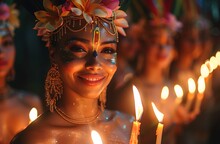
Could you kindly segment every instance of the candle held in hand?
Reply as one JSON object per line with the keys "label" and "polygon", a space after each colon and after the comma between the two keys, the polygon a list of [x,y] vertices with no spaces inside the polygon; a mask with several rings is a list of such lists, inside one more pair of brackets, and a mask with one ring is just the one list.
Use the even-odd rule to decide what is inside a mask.
{"label": "candle held in hand", "polygon": [[138,144],[138,136],[140,132],[139,133],[140,129],[140,123],[139,121],[141,117],[143,112],[143,108],[141,100],[140,95],[137,88],[135,88],[137,87],[133,85],[133,91],[134,97],[135,107],[136,119],[133,123],[131,136],[130,140],[130,144]]}
{"label": "candle held in hand", "polygon": [[163,126],[162,122],[163,120],[164,114],[159,111],[153,102],[152,101],[152,106],[155,114],[159,122],[158,125],[156,132],[156,136],[157,136],[156,140],[156,144],[161,144],[162,138]]}

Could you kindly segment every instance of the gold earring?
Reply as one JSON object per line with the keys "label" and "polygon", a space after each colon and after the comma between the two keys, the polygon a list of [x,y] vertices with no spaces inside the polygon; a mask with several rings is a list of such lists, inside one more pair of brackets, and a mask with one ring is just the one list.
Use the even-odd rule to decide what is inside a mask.
{"label": "gold earring", "polygon": [[104,111],[106,102],[106,92],[107,88],[105,88],[101,93],[99,98],[100,108],[101,106],[101,111]]}
{"label": "gold earring", "polygon": [[45,93],[47,105],[51,106],[50,107],[50,111],[52,112],[54,111],[54,107],[56,107],[56,102],[60,97],[61,99],[61,97],[63,93],[63,85],[62,80],[60,74],[58,70],[58,66],[56,64],[52,64],[51,68],[50,69],[47,74],[47,76],[45,82]]}

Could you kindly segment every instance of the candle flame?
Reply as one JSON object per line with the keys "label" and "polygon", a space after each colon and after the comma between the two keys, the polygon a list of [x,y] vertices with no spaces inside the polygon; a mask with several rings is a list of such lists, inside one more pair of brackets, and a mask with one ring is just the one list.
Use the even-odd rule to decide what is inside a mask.
{"label": "candle flame", "polygon": [[155,114],[159,122],[162,122],[163,120],[164,114],[159,111],[153,102],[152,101],[152,106]]}
{"label": "candle flame", "polygon": [[136,120],[139,120],[141,117],[143,112],[143,108],[140,96],[138,89],[137,90],[136,86],[133,85],[133,92],[134,96],[135,108],[136,116]]}
{"label": "candle flame", "polygon": [[220,64],[220,52],[219,50],[216,54],[216,56],[215,56],[217,60],[219,66]]}
{"label": "candle flame", "polygon": [[204,78],[200,76],[198,80],[198,89],[199,93],[203,93],[205,90],[205,82]]}
{"label": "candle flame", "polygon": [[161,94],[161,99],[166,100],[168,98],[169,94],[169,88],[166,86],[165,85],[162,89]]}
{"label": "candle flame", "polygon": [[210,64],[213,69],[216,69],[218,66],[218,62],[216,57],[212,56],[210,59]]}
{"label": "candle flame", "polygon": [[102,141],[101,137],[97,131],[93,130],[92,129],[91,134],[92,140],[94,144],[103,144]]}
{"label": "candle flame", "polygon": [[174,90],[176,94],[176,95],[178,98],[182,98],[183,96],[183,90],[181,86],[177,84],[174,86]]}
{"label": "candle flame", "polygon": [[208,69],[207,65],[203,64],[201,67],[200,72],[202,77],[203,76],[204,78],[208,77],[209,73],[209,69]]}
{"label": "candle flame", "polygon": [[31,122],[35,120],[37,118],[38,114],[37,110],[34,106],[30,111],[29,114],[29,118]]}
{"label": "candle flame", "polygon": [[189,78],[188,81],[188,88],[190,93],[194,93],[196,89],[196,85],[194,80],[191,78]]}
{"label": "candle flame", "polygon": [[209,60],[208,59],[205,63],[205,64],[207,67],[209,71],[210,74],[213,70],[213,68]]}

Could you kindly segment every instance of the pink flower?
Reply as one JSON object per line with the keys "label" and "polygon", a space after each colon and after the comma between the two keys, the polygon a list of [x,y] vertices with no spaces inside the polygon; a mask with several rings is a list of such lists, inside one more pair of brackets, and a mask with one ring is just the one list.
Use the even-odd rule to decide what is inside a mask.
{"label": "pink flower", "polygon": [[74,4],[69,0],[68,0],[63,4],[62,9],[62,13],[64,13],[68,11],[68,12],[72,10],[70,9],[74,7]]}
{"label": "pink flower", "polygon": [[119,7],[118,8],[119,4],[119,0],[102,0],[101,4],[102,2],[103,4],[104,5],[108,8],[112,10],[118,9]]}
{"label": "pink flower", "polygon": [[0,3],[0,20],[3,20],[4,21],[8,19],[10,15],[10,9],[7,4],[3,3]]}

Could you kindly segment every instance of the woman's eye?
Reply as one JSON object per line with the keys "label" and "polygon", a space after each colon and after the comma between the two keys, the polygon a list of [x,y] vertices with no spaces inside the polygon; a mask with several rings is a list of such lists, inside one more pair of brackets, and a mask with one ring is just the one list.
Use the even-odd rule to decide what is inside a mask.
{"label": "woman's eye", "polygon": [[116,53],[116,50],[112,48],[104,48],[101,52],[101,53],[108,54],[112,54]]}
{"label": "woman's eye", "polygon": [[86,52],[86,50],[80,46],[73,46],[69,49],[73,52]]}

